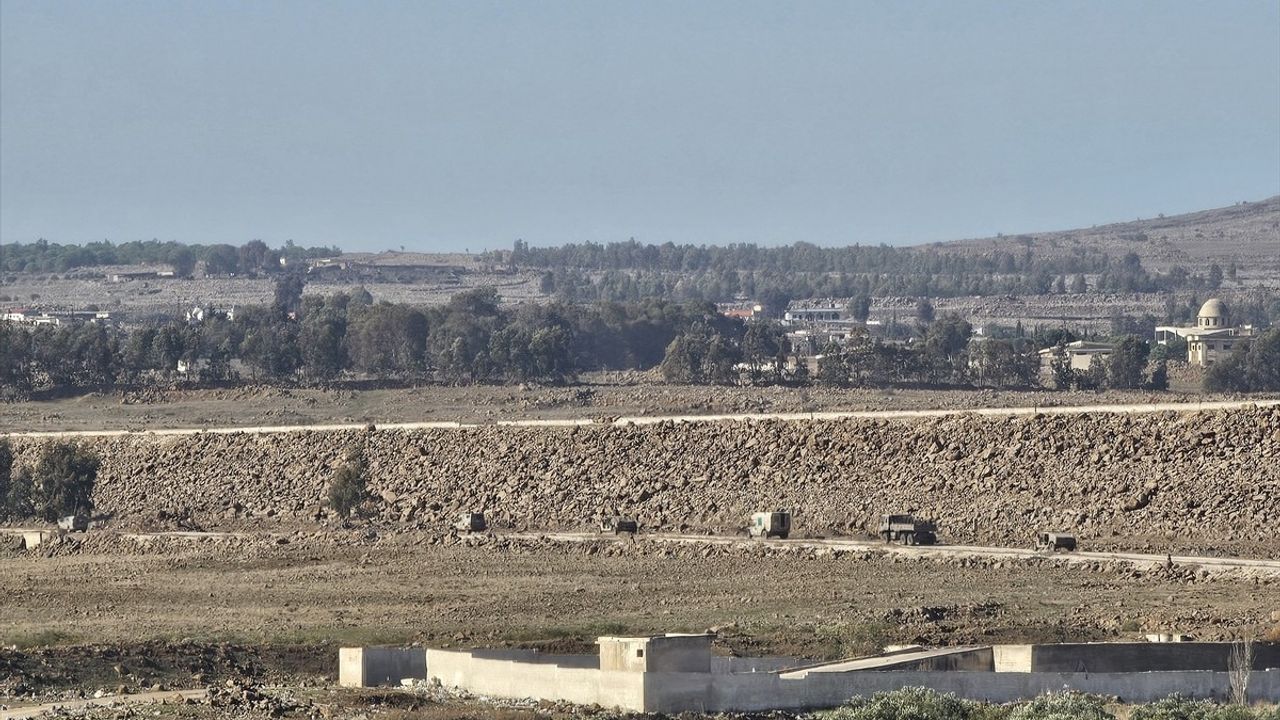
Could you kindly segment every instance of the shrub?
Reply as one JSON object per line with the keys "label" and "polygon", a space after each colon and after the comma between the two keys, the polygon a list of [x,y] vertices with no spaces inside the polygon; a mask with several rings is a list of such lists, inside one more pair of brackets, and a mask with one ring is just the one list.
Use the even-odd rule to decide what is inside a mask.
{"label": "shrub", "polygon": [[11,513],[7,502],[9,494],[11,481],[13,456],[9,441],[0,438],[0,520],[8,517]]}
{"label": "shrub", "polygon": [[346,521],[368,496],[366,485],[365,466],[362,456],[356,451],[350,451],[347,462],[336,471],[328,493],[329,505]]}
{"label": "shrub", "polygon": [[57,443],[46,447],[42,452],[30,477],[31,502],[37,515],[51,522],[65,515],[90,513],[93,508],[92,494],[99,466],[99,459],[89,451],[71,443]]}
{"label": "shrub", "polygon": [[878,693],[871,698],[856,698],[847,705],[821,715],[822,720],[967,720],[990,717],[984,714],[978,714],[979,709],[987,706],[958,698],[953,694],[941,694],[934,690],[921,687],[909,687],[894,691]]}
{"label": "shrub", "polygon": [[1089,695],[1068,692],[1059,694],[1051,693],[1043,695],[1030,702],[1020,706],[1009,715],[1009,720],[1115,720],[1115,716],[1106,711],[1100,699]]}

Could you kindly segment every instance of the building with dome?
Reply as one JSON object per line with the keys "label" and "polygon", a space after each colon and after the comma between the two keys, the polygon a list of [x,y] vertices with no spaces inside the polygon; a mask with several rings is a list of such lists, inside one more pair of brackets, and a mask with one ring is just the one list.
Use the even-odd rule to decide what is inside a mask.
{"label": "building with dome", "polygon": [[1254,333],[1252,326],[1247,325],[1235,327],[1230,324],[1230,317],[1226,304],[1218,298],[1211,298],[1202,305],[1197,314],[1195,325],[1190,327],[1160,326],[1155,329],[1155,341],[1164,346],[1176,338],[1184,338],[1187,345],[1187,363],[1206,367],[1229,355],[1240,341],[1251,337]]}

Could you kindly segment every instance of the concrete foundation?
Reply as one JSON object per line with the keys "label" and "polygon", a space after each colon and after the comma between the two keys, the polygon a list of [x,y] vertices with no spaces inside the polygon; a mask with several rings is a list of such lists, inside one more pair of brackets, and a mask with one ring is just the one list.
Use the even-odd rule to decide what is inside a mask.
{"label": "concrete foundation", "polygon": [[[805,667],[789,658],[712,658],[709,636],[657,636],[649,638],[600,638],[600,657],[544,655],[535,651],[426,651],[427,676],[448,686],[495,697],[557,700],[644,712],[718,712],[833,707],[856,697],[918,685],[976,700],[1011,702],[1066,689],[1119,697],[1124,702],[1151,702],[1175,693],[1194,698],[1226,700],[1231,692],[1226,660],[1231,648],[1229,643],[1180,643],[1175,646],[1150,643],[991,646],[907,651]],[[1257,644],[1250,694],[1252,700],[1280,701],[1280,658],[1275,645]]]}

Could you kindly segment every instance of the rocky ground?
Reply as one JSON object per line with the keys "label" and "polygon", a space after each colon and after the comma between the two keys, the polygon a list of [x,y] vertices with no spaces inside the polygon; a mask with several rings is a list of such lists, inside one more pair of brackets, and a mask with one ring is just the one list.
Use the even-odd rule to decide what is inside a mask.
{"label": "rocky ground", "polygon": [[[1274,521],[1280,512],[1280,408],[1209,412],[1006,417],[957,416],[916,420],[765,421],[560,428],[488,426],[448,430],[371,430],[164,437],[137,435],[82,440],[103,459],[94,499],[109,527],[155,529],[268,529],[282,522],[316,525],[334,520],[325,506],[329,480],[352,448],[361,451],[369,468],[369,516],[394,528],[446,528],[462,510],[484,510],[499,528],[585,530],[600,516],[631,515],[653,530],[735,532],[756,509],[782,507],[793,510],[797,533],[858,536],[870,533],[881,512],[914,512],[937,520],[941,537],[951,543],[1024,546],[1042,529],[1075,532],[1090,548],[1280,557]],[[17,463],[30,462],[47,439],[16,438]]]}

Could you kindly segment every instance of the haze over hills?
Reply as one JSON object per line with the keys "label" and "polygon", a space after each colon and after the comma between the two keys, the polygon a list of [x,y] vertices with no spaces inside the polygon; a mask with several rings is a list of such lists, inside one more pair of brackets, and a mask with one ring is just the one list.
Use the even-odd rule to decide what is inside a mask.
{"label": "haze over hills", "polygon": [[1176,215],[1122,222],[1071,230],[1029,233],[937,243],[921,246],[976,252],[1011,251],[1029,247],[1039,256],[1067,255],[1082,249],[1101,251],[1111,255],[1135,252],[1148,269],[1164,271],[1175,265],[1187,267],[1235,262],[1244,267],[1252,266],[1253,270],[1280,269],[1280,196],[1274,196],[1264,200]]}

